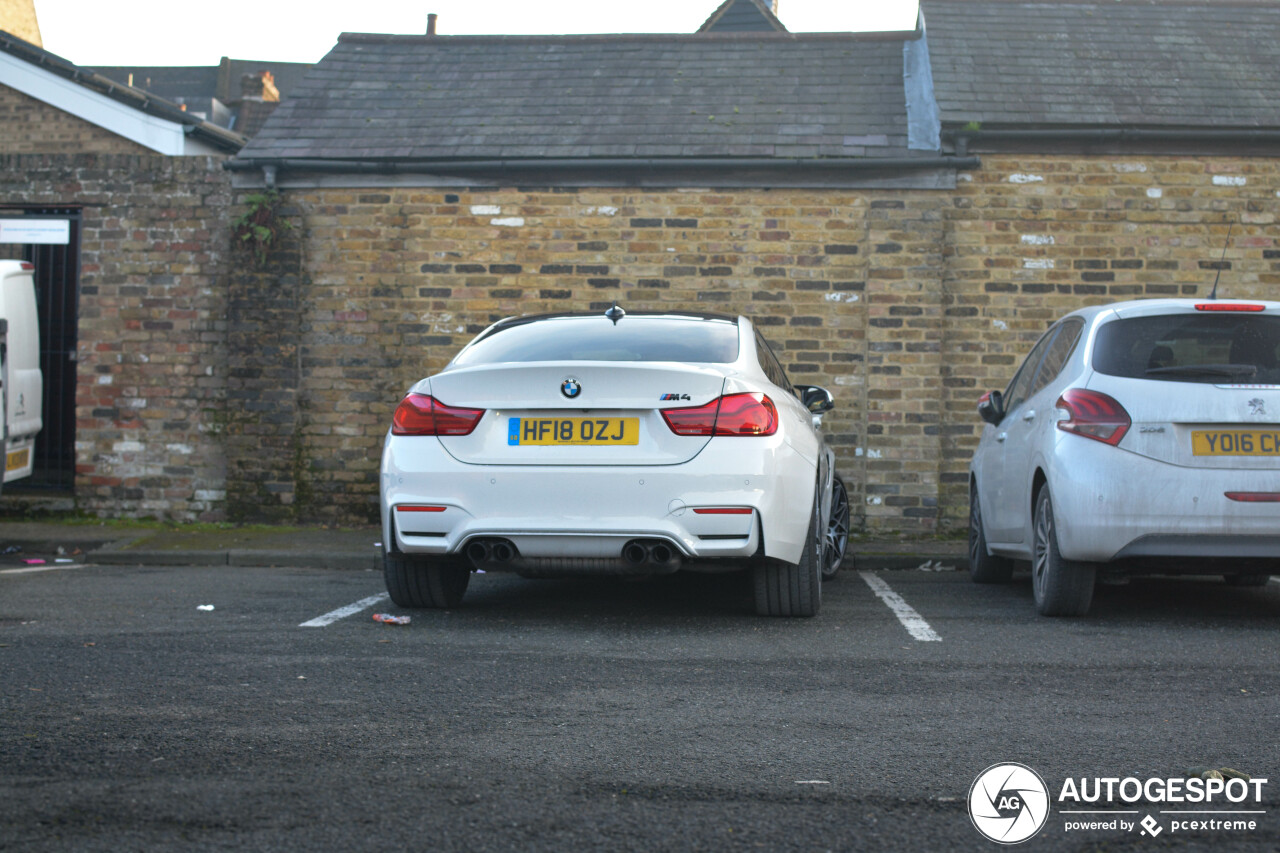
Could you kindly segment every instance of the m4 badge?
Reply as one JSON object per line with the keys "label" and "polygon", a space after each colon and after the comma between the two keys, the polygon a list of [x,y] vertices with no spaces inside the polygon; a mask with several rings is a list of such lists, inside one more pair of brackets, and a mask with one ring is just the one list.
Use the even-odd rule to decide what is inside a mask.
{"label": "m4 badge", "polygon": [[667,393],[660,396],[660,401],[690,401],[691,397],[687,394]]}

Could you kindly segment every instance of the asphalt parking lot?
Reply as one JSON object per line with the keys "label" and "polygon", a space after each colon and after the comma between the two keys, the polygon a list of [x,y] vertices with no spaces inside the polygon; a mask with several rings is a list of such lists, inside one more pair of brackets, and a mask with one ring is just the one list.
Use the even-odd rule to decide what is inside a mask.
{"label": "asphalt parking lot", "polygon": [[[500,575],[477,576],[462,609],[412,613],[408,626],[375,623],[373,613],[405,614],[387,602],[379,573],[292,568],[85,566],[75,563],[0,568],[0,850],[141,849],[723,850],[995,849],[970,822],[965,799],[979,772],[1000,761],[1035,768],[1054,796],[1067,778],[1180,778],[1191,765],[1235,768],[1258,777],[1276,776],[1280,708],[1275,677],[1280,585],[1240,590],[1210,580],[1154,579],[1101,589],[1088,619],[1054,621],[1036,616],[1025,577],[1006,587],[978,587],[956,571],[847,571],[825,590],[824,610],[816,620],[756,618],[742,577],[675,576],[647,582],[528,581]],[[1269,783],[1260,802],[1230,806],[1255,822],[1253,830],[1174,830],[1171,806],[1147,801],[1116,806],[1132,823],[1148,815],[1161,822],[1157,837],[1104,828],[1069,831],[1059,803],[1024,850],[1277,849],[1280,820]]]}

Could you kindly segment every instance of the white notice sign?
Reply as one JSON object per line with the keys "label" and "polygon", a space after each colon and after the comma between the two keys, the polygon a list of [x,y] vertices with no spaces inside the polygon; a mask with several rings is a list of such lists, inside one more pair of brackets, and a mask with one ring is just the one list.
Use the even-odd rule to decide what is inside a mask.
{"label": "white notice sign", "polygon": [[70,221],[63,219],[51,219],[16,218],[12,219],[0,219],[0,244],[69,244]]}

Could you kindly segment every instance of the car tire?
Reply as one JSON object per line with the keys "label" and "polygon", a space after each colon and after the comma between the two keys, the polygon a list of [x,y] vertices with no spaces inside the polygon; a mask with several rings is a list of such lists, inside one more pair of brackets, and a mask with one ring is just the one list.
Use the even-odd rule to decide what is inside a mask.
{"label": "car tire", "polygon": [[970,575],[973,582],[981,584],[992,584],[1007,583],[1011,580],[1013,571],[1013,560],[990,554],[988,549],[977,490],[975,486],[970,488],[970,506],[968,536],[968,551]]}
{"label": "car tire", "polygon": [[471,573],[469,567],[444,558],[428,559],[413,557],[399,552],[389,553],[384,551],[383,560],[385,583],[391,599],[397,606],[409,608],[452,608],[460,604],[468,586]]}
{"label": "car tire", "polygon": [[1251,588],[1263,587],[1268,583],[1271,577],[1270,575],[1238,575],[1224,575],[1224,580],[1228,586]]}
{"label": "car tire", "polygon": [[824,581],[830,581],[836,578],[844,562],[847,551],[850,526],[850,508],[847,490],[840,476],[835,476],[833,480],[831,508],[831,516],[826,530],[822,563],[822,577]]}
{"label": "car tire", "polygon": [[811,617],[817,615],[821,607],[822,561],[826,532],[819,532],[818,505],[816,499],[811,513],[804,547],[798,563],[794,564],[768,557],[754,567],[753,575],[756,611],[760,616]]}
{"label": "car tire", "polygon": [[1044,616],[1085,616],[1090,606],[1096,581],[1096,566],[1092,563],[1068,560],[1062,557],[1058,547],[1057,530],[1049,489],[1045,485],[1037,495],[1033,532],[1032,584],[1037,611]]}

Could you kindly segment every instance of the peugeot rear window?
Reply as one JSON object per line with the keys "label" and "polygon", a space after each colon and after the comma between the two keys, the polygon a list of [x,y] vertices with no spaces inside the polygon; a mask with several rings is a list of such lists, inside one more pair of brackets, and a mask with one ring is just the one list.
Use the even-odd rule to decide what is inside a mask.
{"label": "peugeot rear window", "polygon": [[454,360],[455,366],[514,362],[567,361],[591,361],[731,363],[737,360],[739,348],[737,323],[716,319],[630,316],[615,323],[604,317],[569,317],[540,319],[499,329],[469,345]]}
{"label": "peugeot rear window", "polygon": [[1280,347],[1280,317],[1224,312],[1210,314],[1169,314],[1115,320],[1099,327],[1093,352],[1093,367],[1101,373],[1129,378],[1217,384],[1280,384],[1277,352]]}

